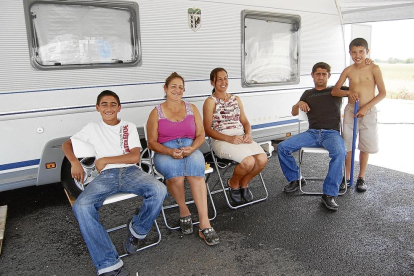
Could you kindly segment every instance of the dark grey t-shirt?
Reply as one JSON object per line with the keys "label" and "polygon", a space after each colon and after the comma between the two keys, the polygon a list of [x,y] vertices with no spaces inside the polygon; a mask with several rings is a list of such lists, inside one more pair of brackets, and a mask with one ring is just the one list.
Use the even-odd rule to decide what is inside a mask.
{"label": "dark grey t-shirt", "polygon": [[[304,92],[299,100],[306,102],[310,108],[310,111],[307,113],[309,122],[309,129],[330,129],[340,131],[341,117],[341,113],[342,97],[335,97],[331,95],[332,87],[327,87],[326,89],[322,90],[311,89]],[[349,87],[342,87],[341,90],[347,90]]]}

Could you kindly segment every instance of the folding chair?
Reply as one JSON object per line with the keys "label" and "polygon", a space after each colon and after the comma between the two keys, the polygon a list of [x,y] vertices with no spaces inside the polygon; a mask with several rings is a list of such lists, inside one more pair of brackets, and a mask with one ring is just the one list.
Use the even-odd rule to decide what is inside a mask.
{"label": "folding chair", "polygon": [[[233,205],[229,199],[229,197],[226,192],[230,188],[224,184],[223,177],[230,167],[237,165],[238,163],[232,160],[226,159],[221,158],[219,159],[214,152],[213,148],[211,144],[212,140],[209,136],[208,140],[208,144],[210,149],[210,154],[212,158],[218,175],[218,179],[215,185],[214,185],[212,194],[223,192],[226,200],[227,205],[232,209],[237,209],[254,204],[267,200],[268,196],[268,192],[265,183],[263,179],[262,173],[259,173],[259,177],[261,181],[262,186],[264,190],[265,195],[254,200],[253,201],[237,205]],[[266,152],[268,158],[270,158],[272,154],[272,147],[270,142],[264,142],[269,150],[270,151]],[[215,190],[214,189],[219,181],[221,185],[221,189]]]}
{"label": "folding chair", "polygon": [[[151,150],[147,147],[143,152],[147,153],[148,159],[143,159],[149,162],[150,170],[154,177],[161,181],[164,181],[164,177],[157,171],[154,164],[153,165],[153,160],[155,152]],[[163,216],[164,222],[167,228],[171,230],[176,230],[180,229],[180,226],[172,226],[168,224],[167,217],[165,210],[173,209],[174,208],[178,208],[178,204],[177,203],[164,206],[161,211]],[[206,179],[206,187],[208,196],[210,200],[213,211],[213,217],[209,218],[210,222],[216,218],[217,213],[210,189],[207,181],[208,177]],[[205,169],[205,175],[209,175],[214,171],[211,167]],[[144,132],[146,141],[148,141],[147,135],[146,124],[144,124]],[[186,201],[186,205],[195,204],[194,200]],[[193,221],[193,225],[197,225],[201,222],[197,221]]]}
{"label": "folding chair", "polygon": [[[94,151],[91,147],[91,145],[86,143],[82,141],[73,139],[72,143],[75,155],[79,158],[79,156],[89,156],[94,155]],[[104,202],[103,205],[107,205],[111,204],[136,197],[137,195],[129,193],[118,193],[108,197]],[[85,176],[87,177],[87,183],[90,183],[97,175],[95,168],[95,164],[86,164],[81,162],[85,172]],[[161,235],[160,230],[155,219],[154,224],[158,237],[156,241],[140,248],[136,252],[152,247],[160,243],[161,239]],[[125,228],[128,225],[124,224],[106,230],[108,233]],[[72,207],[76,199],[69,195],[69,193],[65,190],[67,196]],[[78,182],[77,185],[83,189],[84,189],[84,185]],[[130,254],[124,254],[120,256],[121,258]]]}
{"label": "folding chair", "polygon": [[[311,195],[323,195],[323,193],[321,192],[304,191],[302,184],[302,179],[305,178],[306,180],[315,181],[322,181],[322,182],[326,179],[321,177],[306,176],[306,177],[302,175],[302,166],[304,165],[303,158],[305,154],[305,153],[312,154],[329,154],[328,150],[322,147],[304,147],[299,150],[299,166],[298,164],[299,170],[299,187],[300,191],[304,194]],[[299,109],[299,114],[298,118],[299,122],[298,133],[301,133],[301,123],[303,122],[307,122],[308,118],[306,113]],[[341,193],[337,195],[342,195],[346,193],[347,191],[347,185],[345,185],[345,190]],[[343,170],[345,176],[345,161],[344,163]]]}

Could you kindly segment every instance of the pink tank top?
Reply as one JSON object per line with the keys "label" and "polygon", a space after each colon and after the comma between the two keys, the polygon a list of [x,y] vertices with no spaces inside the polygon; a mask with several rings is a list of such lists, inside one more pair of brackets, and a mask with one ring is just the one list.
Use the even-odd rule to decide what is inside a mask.
{"label": "pink tank top", "polygon": [[212,125],[212,129],[217,130],[215,131],[221,132],[228,129],[243,129],[243,126],[240,121],[240,111],[237,100],[236,96],[232,95],[228,101],[226,102],[221,99],[211,96],[215,101],[216,106],[213,114]]}
{"label": "pink tank top", "polygon": [[192,111],[191,105],[187,102],[185,102],[186,114],[185,118],[181,121],[177,122],[171,121],[167,118],[165,116],[163,112],[160,104],[156,106],[158,114],[158,142],[163,143],[180,138],[186,138],[195,139],[196,128],[194,114]]}

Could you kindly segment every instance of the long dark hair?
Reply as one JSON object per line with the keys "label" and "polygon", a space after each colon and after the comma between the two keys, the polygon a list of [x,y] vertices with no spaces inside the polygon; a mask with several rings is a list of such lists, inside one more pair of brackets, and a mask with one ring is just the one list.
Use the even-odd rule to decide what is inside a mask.
{"label": "long dark hair", "polygon": [[[217,78],[217,73],[222,71],[226,72],[227,76],[228,75],[227,71],[224,68],[218,67],[214,69],[213,69],[210,74],[210,81],[214,83],[215,85],[216,76]],[[215,87],[213,87],[212,91],[212,95],[215,91]]]}

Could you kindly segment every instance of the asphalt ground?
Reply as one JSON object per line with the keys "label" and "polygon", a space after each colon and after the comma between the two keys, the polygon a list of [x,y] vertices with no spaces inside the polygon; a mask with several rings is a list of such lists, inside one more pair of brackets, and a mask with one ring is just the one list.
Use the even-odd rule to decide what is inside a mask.
{"label": "asphalt ground", "polygon": [[[320,202],[320,196],[304,196],[298,192],[288,195],[283,193],[282,189],[286,182],[281,172],[278,160],[273,155],[263,175],[269,192],[269,200],[237,210],[228,208],[221,192],[213,196],[218,215],[212,223],[222,240],[218,246],[209,247],[195,234],[184,236],[178,231],[171,231],[166,228],[160,215],[158,220],[162,236],[162,242],[154,247],[124,258],[125,268],[133,275],[414,275],[414,242],[412,229],[414,228],[413,175],[372,165],[368,165],[367,180],[369,188],[366,193],[359,193],[351,189],[337,200],[340,206],[337,212],[328,211]],[[0,275],[92,275],[96,273],[65,194],[61,186],[57,184],[14,190],[0,193],[0,205],[8,205],[8,214],[4,241],[0,261]],[[107,227],[125,223],[140,203],[138,198],[105,206],[100,211],[101,219]],[[324,173],[328,160],[319,156],[307,158],[306,174]],[[125,229],[110,234],[113,242],[121,254]],[[262,195],[257,178],[252,185],[255,197]],[[320,190],[320,183],[309,183],[307,188]],[[167,215],[172,223],[177,222],[178,217],[172,213]],[[213,174],[209,181],[210,187],[214,186],[215,178]]]}
{"label": "asphalt ground", "polygon": [[[414,275],[414,205],[413,201],[414,171],[411,160],[414,153],[411,136],[414,131],[414,101],[385,100],[378,105],[379,115],[380,152],[370,158],[366,179],[369,187],[367,193],[358,193],[352,189],[337,199],[340,207],[337,212],[328,211],[320,202],[320,196],[305,196],[298,192],[287,195],[282,192],[283,186],[287,184],[283,176],[275,152],[263,174],[269,193],[268,200],[236,211],[228,208],[221,192],[213,196],[218,215],[211,223],[220,236],[221,242],[218,246],[208,247],[195,233],[184,237],[179,231],[167,230],[161,216],[157,219],[162,233],[162,242],[154,247],[124,258],[125,267],[132,276],[139,275]],[[95,275],[96,273],[65,194],[60,184],[25,188],[0,193],[0,205],[8,205],[6,228],[0,260],[0,275]],[[103,207],[100,212],[101,219],[108,228],[125,223],[140,204],[139,198],[135,198]],[[328,161],[327,157],[315,156],[305,156],[306,168],[305,175],[325,175]],[[109,235],[119,252],[123,254],[122,245],[125,233],[123,229]],[[264,196],[257,179],[251,185],[255,197]],[[178,214],[171,212],[166,215],[170,224],[178,224]],[[320,191],[321,183],[309,183],[305,188]],[[208,181],[211,188],[215,187],[216,177],[214,173]],[[149,240],[157,238],[152,230]],[[197,219],[196,212],[193,208],[193,219]],[[210,204],[210,216],[214,215]]]}

